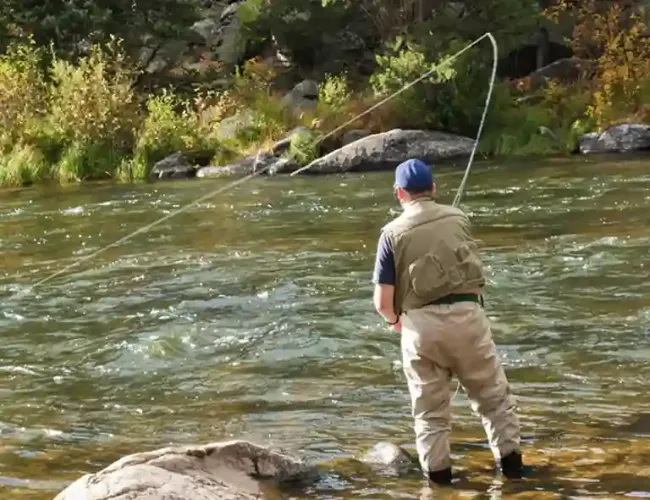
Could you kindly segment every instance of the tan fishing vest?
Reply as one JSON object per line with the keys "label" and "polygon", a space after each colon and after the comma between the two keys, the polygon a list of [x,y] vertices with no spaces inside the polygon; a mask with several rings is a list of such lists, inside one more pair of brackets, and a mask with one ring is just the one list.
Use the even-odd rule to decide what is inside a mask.
{"label": "tan fishing vest", "polygon": [[429,198],[423,198],[405,204],[403,213],[383,228],[391,243],[394,251],[396,272],[395,309],[397,314],[422,307],[448,294],[485,285],[485,278],[475,242],[470,233],[470,222],[462,211],[451,206],[439,204]]}

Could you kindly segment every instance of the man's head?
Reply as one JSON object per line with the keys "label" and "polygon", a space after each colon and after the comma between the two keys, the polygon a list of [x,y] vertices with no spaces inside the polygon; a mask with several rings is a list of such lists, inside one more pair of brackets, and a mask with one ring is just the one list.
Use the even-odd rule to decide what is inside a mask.
{"label": "man's head", "polygon": [[402,204],[423,197],[431,197],[435,196],[435,185],[431,170],[428,165],[421,161],[416,159],[410,159],[398,165],[395,172],[395,194],[398,200]]}

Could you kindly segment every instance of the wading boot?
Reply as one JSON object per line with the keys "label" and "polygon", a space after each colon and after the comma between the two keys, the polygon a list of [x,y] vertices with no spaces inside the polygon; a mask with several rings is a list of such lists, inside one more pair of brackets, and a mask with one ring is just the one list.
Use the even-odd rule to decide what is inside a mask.
{"label": "wading boot", "polygon": [[445,469],[437,471],[429,472],[428,477],[431,483],[438,485],[450,485],[452,482],[452,471],[450,467]]}
{"label": "wading boot", "polygon": [[522,458],[522,454],[516,451],[515,451],[501,458],[500,463],[500,467],[503,474],[505,476],[509,479],[519,479],[523,477],[524,468]]}

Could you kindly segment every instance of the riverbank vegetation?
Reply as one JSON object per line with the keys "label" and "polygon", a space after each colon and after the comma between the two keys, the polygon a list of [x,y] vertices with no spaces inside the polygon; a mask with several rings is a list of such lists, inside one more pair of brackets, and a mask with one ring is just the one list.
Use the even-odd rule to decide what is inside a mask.
{"label": "riverbank vegetation", "polygon": [[[67,182],[101,178],[144,179],[155,162],[176,151],[210,150],[215,165],[267,148],[297,126],[305,126],[322,135],[344,124],[427,71],[432,75],[341,130],[358,129],[379,132],[395,128],[433,128],[475,138],[483,108],[491,67],[491,48],[486,41],[451,63],[439,64],[489,29],[499,41],[502,58],[524,42],[541,22],[558,24],[569,15],[571,28],[567,44],[575,70],[574,77],[536,80],[534,74],[516,78],[499,74],[479,151],[485,156],[570,153],[582,134],[626,121],[644,122],[650,118],[650,50],[644,13],[620,2],[559,0],[540,10],[536,1],[512,0],[497,2],[439,2],[438,16],[428,17],[419,9],[428,2],[379,0],[349,4],[343,0],[324,0],[309,4],[309,17],[289,16],[306,7],[291,0],[247,0],[239,5],[240,33],[249,52],[233,65],[219,63],[209,78],[149,79],[136,59],[143,43],[132,34],[144,32],[173,39],[182,38],[183,28],[199,19],[199,7],[191,1],[138,2],[137,13],[132,2],[96,2],[95,11],[84,13],[81,1],[74,12],[27,11],[19,3],[3,2],[0,12],[0,185],[20,185],[46,179]],[[360,62],[336,50],[344,42],[325,37],[351,26],[370,33],[375,45],[370,70],[360,71]],[[286,105],[281,81],[289,74],[294,78],[312,78],[320,81],[316,105],[297,110]],[[270,32],[291,60],[291,70],[278,69],[278,65],[250,49],[268,41]],[[248,123],[233,135],[223,134],[222,120],[247,112]],[[318,148],[310,142],[295,149],[295,160],[304,165],[318,155]],[[460,24],[450,22],[458,3],[469,12]]]}

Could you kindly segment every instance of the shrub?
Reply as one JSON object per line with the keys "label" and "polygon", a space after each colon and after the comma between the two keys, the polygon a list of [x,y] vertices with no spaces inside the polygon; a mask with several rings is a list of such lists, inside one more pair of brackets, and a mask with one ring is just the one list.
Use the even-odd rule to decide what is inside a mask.
{"label": "shrub", "polygon": [[319,105],[324,105],[336,111],[344,108],[352,96],[352,93],[347,78],[345,74],[337,75],[326,74],[324,81],[319,85]]}
{"label": "shrub", "polygon": [[162,95],[151,97],[148,101],[146,118],[138,132],[136,145],[134,151],[134,178],[144,178],[152,165],[166,156],[177,151],[200,148],[210,141],[207,132],[202,125],[198,114],[188,102],[184,101],[172,92],[164,91]]}
{"label": "shrub", "polygon": [[641,6],[629,9],[617,2],[598,2],[594,0],[572,3],[561,0],[546,11],[547,17],[556,21],[562,13],[568,13],[575,17],[576,21],[571,42],[574,51],[579,57],[592,58],[596,61],[595,79],[591,74],[585,74],[585,79],[592,82],[591,92],[593,97],[587,108],[587,114],[601,129],[605,126],[644,115],[648,96],[647,91],[650,79],[650,40],[646,37],[647,30],[645,9]]}
{"label": "shrub", "polygon": [[304,166],[318,158],[319,146],[316,142],[317,136],[311,133],[301,130],[292,137],[288,153],[289,158],[295,160],[299,165]]}
{"label": "shrub", "polygon": [[89,56],[81,58],[76,65],[55,57],[52,63],[52,82],[49,89],[51,102],[49,120],[54,131],[63,141],[70,142],[80,141],[89,143],[109,140],[133,142],[133,130],[139,120],[137,105],[133,88],[134,80],[119,42],[115,42],[104,46],[96,45],[92,47]]}
{"label": "shrub", "polygon": [[5,54],[0,55],[0,150],[18,143],[27,129],[34,126],[34,122],[47,114],[47,91],[40,65],[42,60],[42,51],[36,48],[33,43],[19,45],[11,45]]}
{"label": "shrub", "polygon": [[39,180],[46,175],[48,169],[45,158],[39,150],[28,144],[21,143],[16,145],[6,155],[0,155],[0,185],[7,186],[20,186],[32,183]]}
{"label": "shrub", "polygon": [[[428,61],[424,53],[418,49],[402,49],[397,54],[380,55],[376,56],[378,67],[369,82],[375,98],[386,98],[397,92],[401,92],[392,99],[393,103],[391,107],[393,111],[394,127],[427,127],[434,119],[427,102],[431,85],[449,80],[455,73],[451,65]],[[419,78],[423,77],[429,73],[431,74],[414,84],[411,84]]]}

